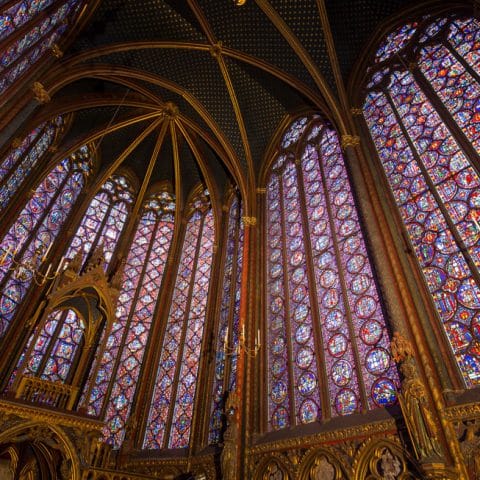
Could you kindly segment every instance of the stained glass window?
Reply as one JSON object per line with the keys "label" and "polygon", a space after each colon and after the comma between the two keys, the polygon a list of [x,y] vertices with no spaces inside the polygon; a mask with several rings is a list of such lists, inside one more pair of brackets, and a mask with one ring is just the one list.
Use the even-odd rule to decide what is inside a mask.
{"label": "stained glass window", "polygon": [[242,215],[240,201],[237,196],[233,196],[229,211],[225,242],[226,253],[224,266],[222,270],[223,274],[222,285],[222,296],[220,310],[220,317],[216,345],[216,352],[212,399],[212,406],[209,436],[209,443],[219,443],[222,427],[222,416],[224,409],[225,392],[234,390],[236,386],[236,372],[237,350],[239,339],[240,286],[243,261],[243,235],[244,229],[241,220]]}
{"label": "stained glass window", "polygon": [[294,122],[283,138],[280,151],[271,169],[267,187],[266,233],[267,303],[268,420],[270,429],[274,430],[388,405],[395,403],[398,377],[389,352],[389,336],[347,172],[336,133],[322,123],[318,117],[305,117]]}
{"label": "stained glass window", "polygon": [[106,422],[104,433],[107,441],[117,448],[121,445],[125,434],[125,428],[139,376],[147,342],[156,310],[174,229],[174,220],[175,202],[173,196],[165,191],[148,200],[145,206],[128,254],[124,271],[122,287],[117,304],[116,319],[111,333],[107,341],[107,350],[98,364],[94,366],[95,377],[94,385],[90,392],[84,392],[85,401],[89,414],[104,417]]}
{"label": "stained glass window", "polygon": [[191,429],[199,363],[207,304],[214,240],[214,221],[212,209],[200,200],[194,203],[194,210],[187,223],[181,258],[178,269],[172,300],[164,334],[160,362],[156,376],[155,388],[149,414],[143,448],[152,449],[188,447]]}
{"label": "stained glass window", "polygon": [[63,118],[58,116],[55,120],[45,123],[34,129],[25,137],[18,147],[13,148],[5,158],[0,163],[0,208],[4,209],[21,184],[25,179],[53,142],[57,132],[63,125]]}
{"label": "stained glass window", "polygon": [[[377,54],[377,66],[371,69],[364,109],[364,115],[377,150],[390,188],[440,321],[464,382],[469,388],[480,384],[480,230],[480,178],[472,159],[479,160],[480,136],[480,83],[480,42],[480,23],[475,18],[453,18],[424,19],[416,24],[416,34],[414,38],[403,33],[411,27],[404,26],[388,36],[390,55]],[[409,65],[409,70],[398,65]]]}
{"label": "stained glass window", "polygon": [[[24,0],[14,4],[9,3],[6,7],[0,7],[0,40],[6,41],[7,45],[0,55],[0,94],[4,93],[20,76],[40,59],[47,50],[53,46],[68,29],[69,25],[79,12],[82,2],[78,0],[68,0],[64,2],[55,2],[51,0]],[[11,34],[12,41],[8,41]],[[12,35],[14,31],[18,35]]]}
{"label": "stained glass window", "polygon": [[57,237],[75,202],[84,185],[85,177],[90,169],[90,154],[87,147],[83,147],[80,151],[59,163],[43,180],[38,186],[29,200],[0,243],[0,256],[2,260],[0,268],[0,336],[3,336],[18,306],[32,284],[39,280],[32,272],[38,270],[45,270],[46,253]]}
{"label": "stained glass window", "polygon": [[72,259],[78,251],[83,251],[85,262],[87,258],[87,254],[94,251],[98,246],[102,246],[107,266],[111,259],[127,219],[130,206],[133,200],[133,193],[125,177],[119,175],[115,175],[106,182],[91,202],[79,227],[70,244],[66,257]]}
{"label": "stained glass window", "polygon": [[[83,261],[87,261],[87,254],[93,251],[100,242],[103,247],[107,266],[126,221],[128,212],[128,205],[133,201],[133,195],[125,178],[121,176],[115,175],[104,184],[98,193],[92,200],[71,243],[65,258],[71,260],[76,253],[81,250],[83,254]],[[38,336],[35,347],[29,355],[28,368],[22,368],[22,364],[35,335],[32,335],[18,363],[17,368],[10,381],[11,384],[20,367],[24,374],[34,375],[53,381],[65,381],[69,372],[82,335],[79,327],[71,327],[75,322],[80,325],[81,321],[73,310],[69,310],[62,313],[55,312],[46,322]]]}

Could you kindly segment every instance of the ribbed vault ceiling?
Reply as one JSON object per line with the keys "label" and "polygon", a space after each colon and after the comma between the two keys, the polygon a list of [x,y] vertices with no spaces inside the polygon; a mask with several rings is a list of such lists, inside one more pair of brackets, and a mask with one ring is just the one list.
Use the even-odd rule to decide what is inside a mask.
{"label": "ribbed vault ceiling", "polygon": [[[214,194],[221,195],[229,178],[240,185],[244,192],[255,187],[265,151],[275,132],[287,115],[306,108],[322,110],[334,121],[329,113],[332,102],[338,102],[354,64],[372,35],[382,22],[410,2],[403,0],[248,0],[240,7],[232,0],[101,0],[90,16],[86,27],[69,47],[59,64],[47,75],[46,84],[54,99],[47,107],[48,112],[76,112],[65,143],[72,147],[96,132],[104,171],[155,121],[161,118],[175,126],[167,129],[150,182],[170,179],[174,183],[174,151],[178,149],[180,164],[177,173],[182,178],[184,199],[188,190],[207,175]],[[142,179],[150,162],[162,122],[126,157],[122,165],[129,167]],[[109,134],[97,136],[99,132],[151,112],[152,117]],[[337,79],[332,66],[339,65]],[[197,164],[199,154],[204,159],[202,165]],[[329,37],[333,42],[328,49]]]}

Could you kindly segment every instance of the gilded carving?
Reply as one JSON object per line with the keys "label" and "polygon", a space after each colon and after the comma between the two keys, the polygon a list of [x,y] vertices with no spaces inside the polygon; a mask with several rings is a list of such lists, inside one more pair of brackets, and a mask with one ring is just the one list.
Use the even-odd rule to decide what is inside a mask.
{"label": "gilded carving", "polygon": [[247,226],[255,226],[257,223],[257,219],[258,218],[254,217],[243,216],[242,219],[244,225]]}
{"label": "gilded carving", "polygon": [[50,96],[44,87],[40,82],[34,82],[32,86],[32,90],[34,95],[34,99],[40,103],[41,104],[45,104],[49,102],[50,102],[51,98]]}
{"label": "gilded carving", "polygon": [[360,143],[360,137],[356,135],[345,134],[341,136],[341,148],[344,150],[349,147],[355,147],[359,145]]}
{"label": "gilded carving", "polygon": [[227,427],[224,434],[223,445],[221,456],[221,467],[222,475],[224,480],[235,480],[237,477],[238,464],[237,466],[237,447],[239,439],[238,422],[238,398],[235,392],[231,392],[228,396],[225,408]]}

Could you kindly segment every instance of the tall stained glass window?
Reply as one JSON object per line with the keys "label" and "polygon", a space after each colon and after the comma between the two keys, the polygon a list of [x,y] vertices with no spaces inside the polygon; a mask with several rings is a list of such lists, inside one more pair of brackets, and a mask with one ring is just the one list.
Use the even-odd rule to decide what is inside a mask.
{"label": "tall stained glass window", "polygon": [[368,76],[366,97],[363,112],[392,193],[439,319],[462,378],[468,388],[480,384],[480,178],[478,174],[480,144],[480,24],[477,19],[448,17],[408,23],[389,35],[379,48]]}
{"label": "tall stained glass window", "polygon": [[193,416],[193,408],[198,378],[198,372],[205,320],[214,243],[214,223],[213,212],[204,198],[194,201],[193,210],[186,226],[185,236],[170,308],[163,339],[160,361],[158,368],[152,402],[149,414],[143,448],[152,449],[188,447]]}
{"label": "tall stained glass window", "polygon": [[[66,258],[71,260],[78,251],[83,252],[83,261],[87,261],[87,254],[93,252],[98,245],[103,245],[105,258],[108,265],[128,216],[128,209],[133,199],[133,195],[126,180],[123,176],[115,175],[106,182],[92,200],[86,212],[76,233],[70,243]],[[37,339],[36,344],[31,354],[27,368],[21,367],[34,335],[30,339],[21,356],[10,382],[12,382],[20,367],[24,374],[37,376],[54,381],[66,380],[83,334],[79,327],[75,328],[70,325],[75,322],[80,325],[81,321],[73,310],[54,312],[46,322]]]}
{"label": "tall stained glass window", "polygon": [[[92,200],[70,245],[66,257],[72,259],[79,250],[86,254],[92,252],[101,244],[108,266],[128,217],[129,208],[133,201],[133,192],[124,176],[115,175],[106,182]],[[85,262],[87,254],[83,256]]]}
{"label": "tall stained glass window", "polygon": [[89,414],[104,417],[106,424],[104,434],[106,438],[115,448],[119,448],[124,438],[126,425],[139,376],[149,335],[155,314],[174,231],[175,199],[170,193],[163,192],[149,199],[145,205],[127,257],[123,278],[123,284],[117,304],[116,319],[107,343],[107,349],[102,358],[93,367],[95,381],[92,390],[84,393],[84,402],[87,406]]}
{"label": "tall stained glass window", "polygon": [[0,6],[0,40],[2,47],[0,54],[0,95],[44,55],[46,51],[52,47],[68,29],[76,17],[82,4],[81,0],[56,1],[52,0],[21,0],[17,2],[7,2]]}
{"label": "tall stained glass window", "polygon": [[86,176],[90,170],[90,154],[87,147],[83,147],[80,151],[59,163],[44,179],[38,186],[19,215],[3,238],[0,242],[0,301],[0,337],[4,335],[16,310],[32,283],[36,282],[36,277],[31,272],[37,269],[43,269],[48,249],[56,239],[76,200],[84,185]]}
{"label": "tall stained glass window", "polygon": [[33,129],[22,141],[19,146],[14,147],[0,163],[0,208],[5,209],[8,203],[19,187],[31,171],[38,161],[52,144],[58,131],[63,126],[63,121],[62,117],[58,117],[54,120],[43,124]]}
{"label": "tall stained glass window", "polygon": [[227,220],[225,244],[226,252],[224,261],[221,298],[220,316],[218,332],[216,339],[216,352],[212,399],[212,405],[209,436],[209,443],[217,443],[221,440],[222,416],[224,409],[225,392],[234,390],[236,386],[236,374],[237,348],[239,341],[239,319],[241,279],[243,260],[243,238],[244,228],[241,220],[242,212],[239,196],[234,195],[231,200]]}
{"label": "tall stained glass window", "polygon": [[266,195],[266,309],[267,343],[265,351],[268,368],[268,428],[274,430],[392,404],[396,402],[397,373],[389,352],[389,336],[347,172],[336,132],[313,116],[297,119],[282,138],[279,152],[270,170]]}

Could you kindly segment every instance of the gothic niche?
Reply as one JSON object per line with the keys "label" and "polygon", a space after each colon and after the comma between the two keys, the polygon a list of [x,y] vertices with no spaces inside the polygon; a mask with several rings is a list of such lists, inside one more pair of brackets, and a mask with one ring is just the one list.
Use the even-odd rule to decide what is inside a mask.
{"label": "gothic niche", "polygon": [[102,352],[105,347],[106,335],[100,340],[100,334],[104,326],[107,334],[111,328],[115,304],[118,293],[117,274],[109,284],[104,271],[105,260],[102,249],[98,249],[91,257],[82,271],[81,266],[83,262],[81,255],[77,255],[55,279],[45,300],[39,306],[30,324],[37,325],[25,348],[10,381],[15,398],[65,410],[73,410],[77,407],[79,388],[85,380],[84,373],[88,370],[99,341]]}

